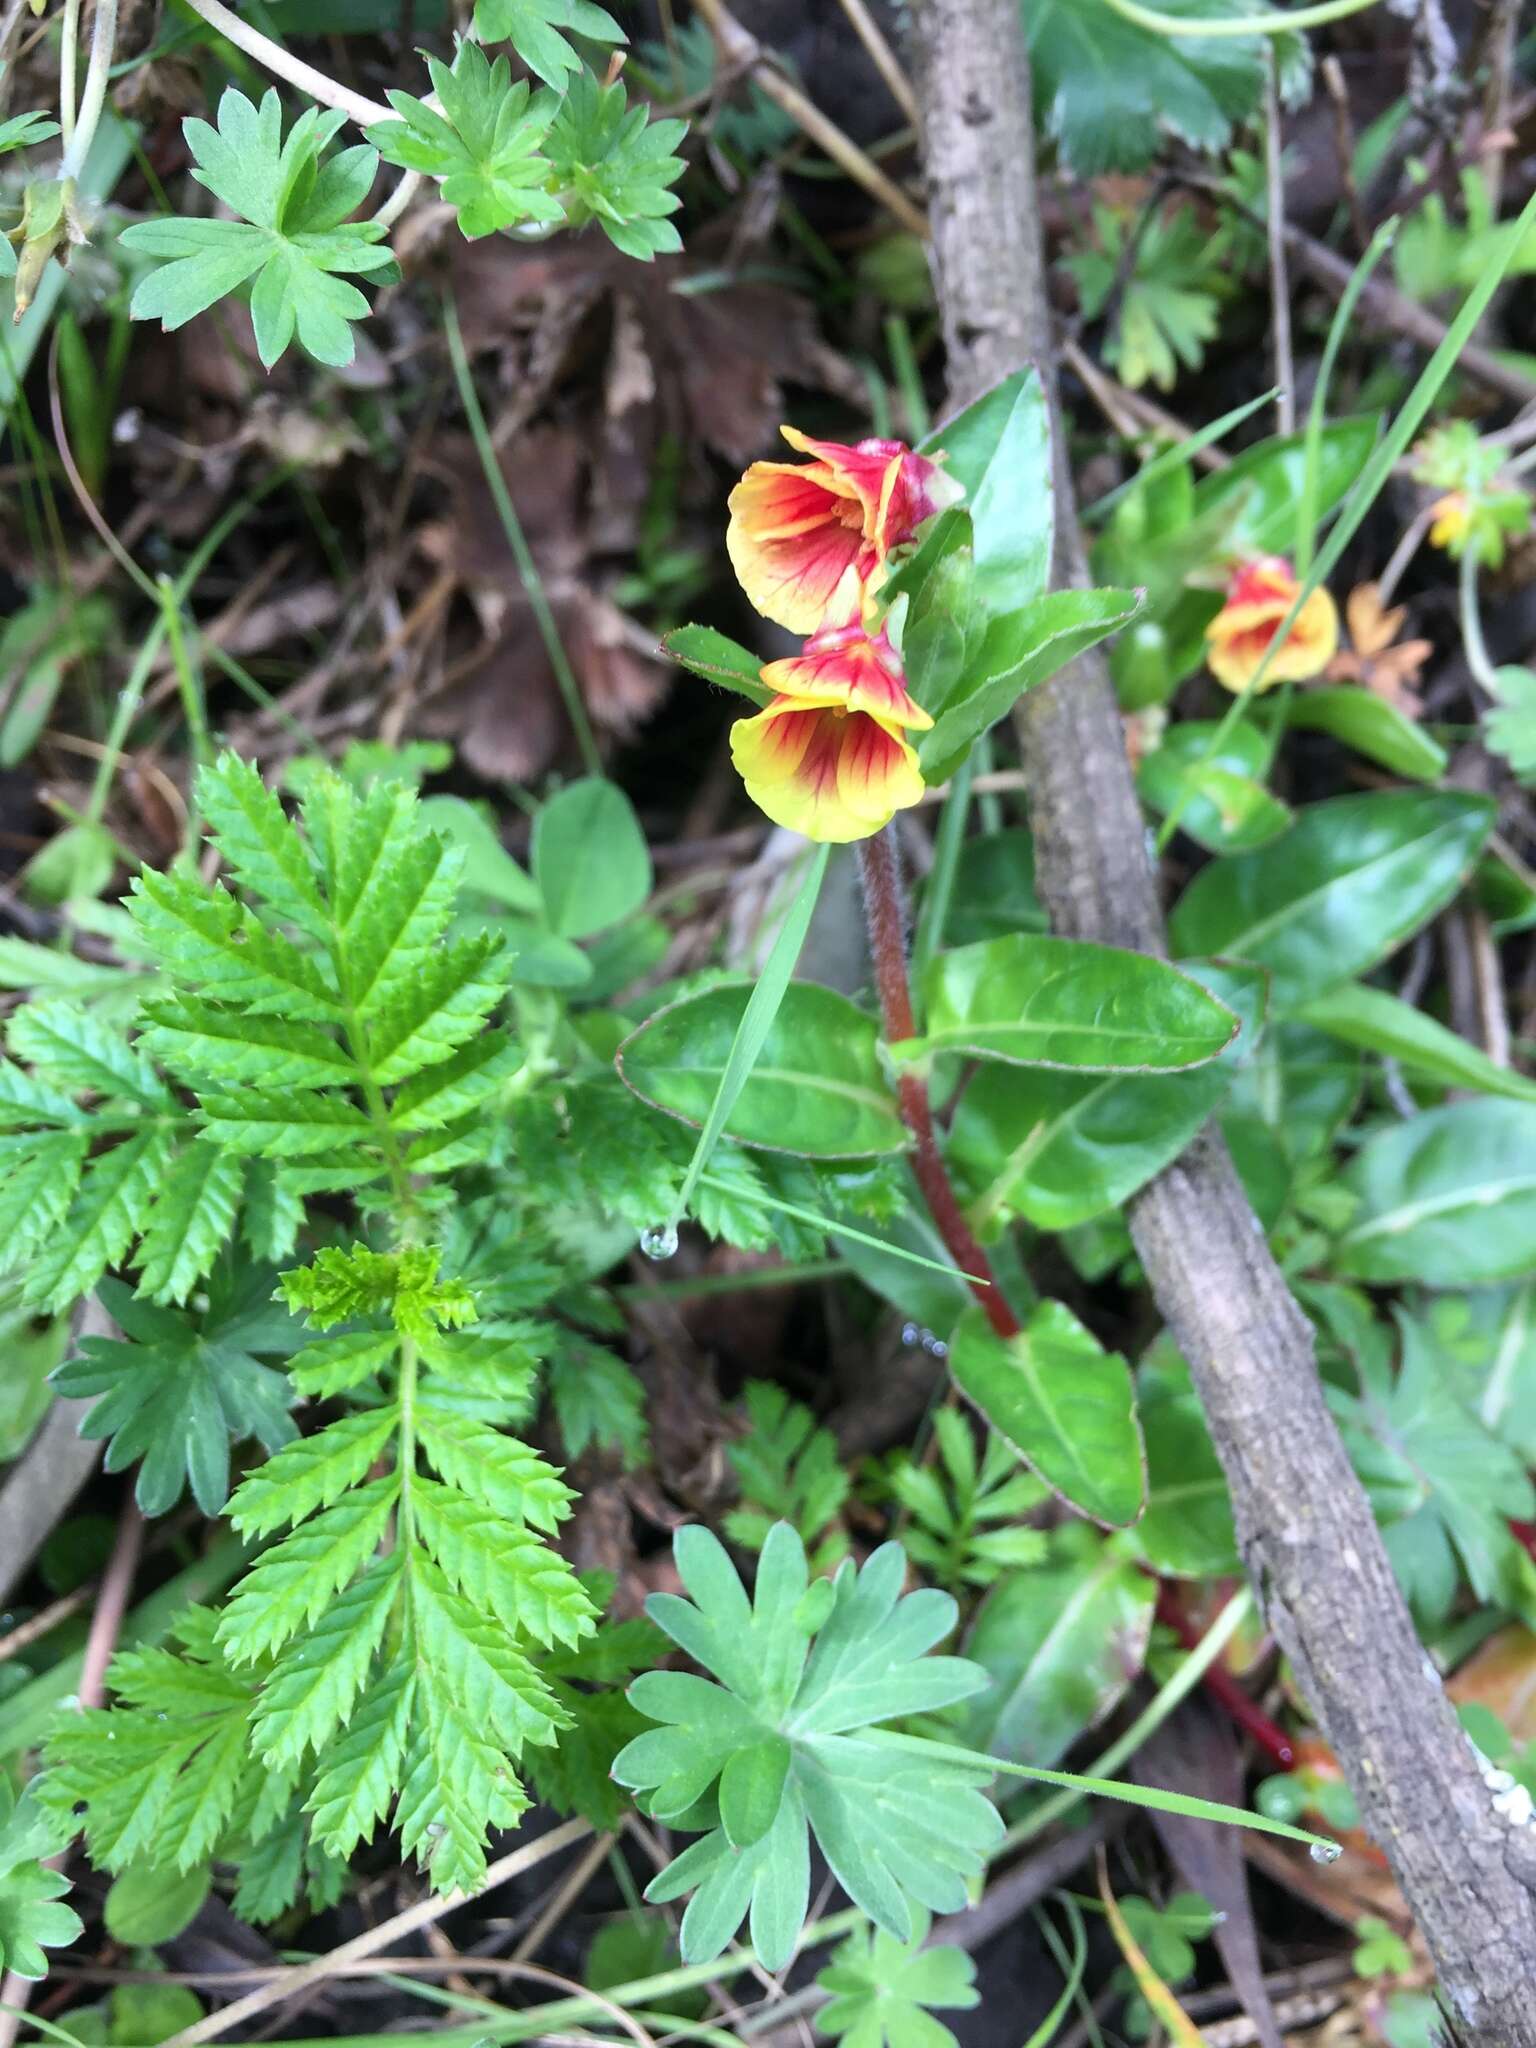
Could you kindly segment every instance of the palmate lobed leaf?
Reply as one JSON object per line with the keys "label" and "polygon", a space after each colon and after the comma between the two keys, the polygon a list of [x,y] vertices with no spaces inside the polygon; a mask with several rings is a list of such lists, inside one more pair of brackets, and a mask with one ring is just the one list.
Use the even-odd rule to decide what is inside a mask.
{"label": "palmate lobed leaf", "polygon": [[512,82],[505,55],[491,62],[475,42],[461,41],[451,68],[432,56],[427,59],[438,107],[399,90],[388,93],[399,120],[374,125],[368,137],[386,160],[440,179],[444,199],[457,210],[462,234],[473,240],[525,220],[559,222],[565,217],[559,200],[546,189],[552,166],[538,153],[555,113],[555,100],[546,92],[531,99],[527,81]]}
{"label": "palmate lobed leaf", "polygon": [[249,282],[257,352],[269,369],[295,338],[317,360],[337,367],[351,362],[355,348],[350,324],[370,310],[362,293],[333,273],[395,273],[394,260],[376,223],[347,221],[366,198],[379,161],[376,150],[360,144],[321,160],[345,116],[312,108],[300,115],[283,139],[280,100],[272,89],[258,108],[233,86],[220,99],[216,126],[200,120],[185,121],[184,132],[197,166],[192,175],[241,218],[232,221],[183,218],[139,223],[123,232],[123,244],[164,261],[136,289],[131,309],[134,318],[158,318],[170,332]]}
{"label": "palmate lobed leaf", "polygon": [[667,217],[680,209],[681,201],[669,188],[681,177],[685,162],[675,152],[687,129],[683,120],[651,118],[643,105],[630,106],[621,80],[603,84],[589,72],[579,71],[572,79],[546,140],[546,152],[567,195],[568,212],[575,222],[595,218],[620,252],[642,261],[681,250],[681,236]]}
{"label": "palmate lobed leaf", "polygon": [[859,1570],[846,1561],[833,1581],[810,1582],[802,1541],[781,1522],[765,1542],[751,1601],[719,1541],[700,1527],[679,1531],[674,1556],[691,1600],[657,1594],[646,1605],[651,1618],[719,1682],[680,1672],[644,1673],[629,1689],[632,1704],[660,1725],[630,1743],[614,1761],[614,1776],[642,1793],[657,1817],[710,1829],[652,1885],[647,1897],[668,1900],[698,1886],[682,1925],[683,1952],[691,1961],[719,1953],[749,1911],[761,1959],[775,1969],[788,1960],[805,1914],[809,1879],[808,1829],[853,1901],[903,1941],[911,1935],[913,1902],[937,1910],[956,1910],[1002,1824],[982,1792],[986,1769],[911,1758],[885,1745],[878,1723],[954,1704],[986,1683],[967,1660],[926,1654],[956,1624],[955,1602],[930,1589],[902,1596],[906,1562],[899,1545],[886,1544]]}

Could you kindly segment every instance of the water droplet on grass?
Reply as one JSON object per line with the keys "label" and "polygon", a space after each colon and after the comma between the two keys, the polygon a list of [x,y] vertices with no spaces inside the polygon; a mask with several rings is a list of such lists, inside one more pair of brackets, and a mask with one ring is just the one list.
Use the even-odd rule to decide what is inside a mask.
{"label": "water droplet on grass", "polygon": [[678,1232],[675,1224],[669,1222],[646,1227],[641,1231],[639,1239],[640,1251],[649,1259],[659,1262],[672,1258],[678,1250]]}
{"label": "water droplet on grass", "polygon": [[1342,1843],[1318,1840],[1311,1843],[1309,1852],[1312,1860],[1320,1865],[1330,1865],[1336,1862],[1342,1854]]}

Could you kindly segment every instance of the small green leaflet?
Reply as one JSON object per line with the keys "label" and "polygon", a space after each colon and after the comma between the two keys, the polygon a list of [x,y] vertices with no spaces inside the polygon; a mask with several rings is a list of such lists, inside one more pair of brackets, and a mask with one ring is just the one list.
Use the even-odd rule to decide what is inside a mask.
{"label": "small green leaflet", "polygon": [[613,17],[591,0],[475,0],[475,33],[482,42],[511,41],[520,58],[548,85],[561,90],[569,74],[581,72],[581,60],[564,31],[603,45],[623,44],[629,40]]}
{"label": "small green leaflet", "polygon": [[547,188],[552,166],[538,153],[556,111],[553,96],[543,91],[531,100],[527,81],[512,82],[505,55],[491,62],[477,45],[465,40],[459,46],[451,69],[429,55],[427,64],[440,109],[403,91],[393,90],[387,95],[400,120],[375,124],[367,136],[385,160],[439,179],[444,200],[457,209],[460,229],[467,239],[476,239],[523,221],[562,222],[565,210]]}
{"label": "small green leaflet", "polygon": [[980,2001],[974,1985],[975,1966],[963,1950],[942,1944],[925,1947],[929,1916],[919,1912],[912,1942],[903,1945],[882,1929],[860,1930],[843,1943],[815,1981],[831,1998],[817,2016],[818,2032],[843,2038],[844,2048],[958,2048],[953,2031],[931,2017],[931,2009],[970,2009]]}
{"label": "small green leaflet", "polygon": [[675,150],[686,132],[686,123],[675,119],[650,120],[643,106],[630,107],[620,80],[605,86],[584,70],[574,77],[546,140],[546,150],[565,195],[567,216],[574,227],[595,218],[620,252],[642,261],[681,250],[681,238],[667,217],[678,210],[682,201],[668,189],[686,168]]}
{"label": "small green leaflet", "polygon": [[693,1892],[680,1929],[684,1960],[706,1960],[720,1953],[750,1911],[753,1943],[766,1967],[781,1968],[793,1953],[809,1903],[809,1830],[850,1898],[900,1941],[912,1938],[915,1909],[958,1910],[1003,1827],[982,1791],[990,1766],[946,1759],[910,1763],[894,1753],[879,1723],[953,1704],[987,1683],[978,1667],[962,1659],[924,1654],[956,1626],[957,1603],[932,1588],[902,1596],[907,1562],[898,1543],[884,1544],[860,1571],[846,1561],[834,1580],[810,1583],[804,1546],[794,1530],[780,1522],[767,1535],[750,1601],[723,1546],[703,1527],[684,1527],[675,1540],[674,1557],[691,1600],[657,1594],[646,1603],[649,1616],[719,1683],[681,1672],[648,1672],[630,1686],[629,1699],[659,1726],[627,1745],[612,1766],[616,1780],[645,1792],[647,1811],[672,1824],[708,1830],[653,1882],[646,1896],[660,1903]]}
{"label": "small green leaflet", "polygon": [[193,176],[240,217],[233,220],[182,217],[138,223],[121,236],[124,246],[164,260],[134,291],[132,317],[157,319],[171,332],[247,283],[258,354],[269,369],[295,339],[314,359],[337,368],[352,362],[355,347],[351,324],[370,310],[365,296],[339,273],[375,274],[382,282],[399,276],[381,227],[370,221],[347,221],[366,198],[377,168],[378,151],[361,144],[342,150],[322,163],[321,154],[346,119],[341,112],[304,111],[283,139],[280,100],[272,89],[258,107],[232,86],[220,99],[217,127],[196,118],[184,122],[185,137],[198,165]]}

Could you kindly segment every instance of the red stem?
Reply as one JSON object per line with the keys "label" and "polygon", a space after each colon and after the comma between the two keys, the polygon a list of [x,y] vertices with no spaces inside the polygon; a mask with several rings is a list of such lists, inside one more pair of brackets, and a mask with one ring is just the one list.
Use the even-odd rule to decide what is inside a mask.
{"label": "red stem", "polygon": [[[1214,1701],[1284,1770],[1290,1770],[1295,1762],[1295,1749],[1281,1728],[1243,1691],[1231,1674],[1218,1664],[1212,1664],[1203,1675],[1203,1685]],[[1173,1630],[1186,1650],[1194,1650],[1201,1638],[1200,1632],[1187,1617],[1172,1587],[1165,1582],[1159,1582],[1155,1617]]]}
{"label": "red stem", "polygon": [[[971,1229],[952,1186],[936,1138],[926,1080],[909,1069],[898,1077],[898,1098],[901,1117],[914,1138],[913,1170],[940,1236],[980,1302],[996,1335],[1006,1339],[1019,1335],[1022,1327],[1009,1307],[985,1253]],[[907,966],[905,909],[898,852],[893,830],[889,827],[858,843],[858,850],[873,964],[887,1043],[913,1038],[916,1031]]]}

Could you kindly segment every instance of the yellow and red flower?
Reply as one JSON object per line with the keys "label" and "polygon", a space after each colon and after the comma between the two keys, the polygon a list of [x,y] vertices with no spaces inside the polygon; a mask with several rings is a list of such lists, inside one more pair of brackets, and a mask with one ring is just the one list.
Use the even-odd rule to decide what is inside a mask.
{"label": "yellow and red flower", "polygon": [[1301,589],[1290,563],[1281,556],[1262,556],[1237,565],[1230,579],[1225,604],[1206,630],[1208,666],[1219,681],[1235,694],[1245,690],[1264,665],[1261,692],[1285,680],[1305,680],[1320,674],[1337,651],[1338,617],[1333,598],[1321,586],[1306,599],[1285,641],[1265,664],[1277,631]]}
{"label": "yellow and red flower", "polygon": [[751,797],[771,820],[815,840],[842,843],[868,837],[882,828],[897,811],[919,802],[925,788],[915,752],[903,734],[930,728],[933,721],[909,695],[898,657],[883,627],[872,636],[857,620],[826,628],[812,637],[799,655],[766,665],[761,677],[778,692],[764,711],[731,727],[732,756]]}
{"label": "yellow and red flower", "polygon": [[921,525],[964,493],[935,463],[894,440],[868,439],[853,446],[811,438],[786,425],[780,431],[792,447],[814,458],[808,463],[754,462],[731,493],[727,545],[735,571],[751,603],[763,615],[795,632],[812,633],[822,625],[835,592],[850,568],[867,587],[893,550],[911,541]]}

